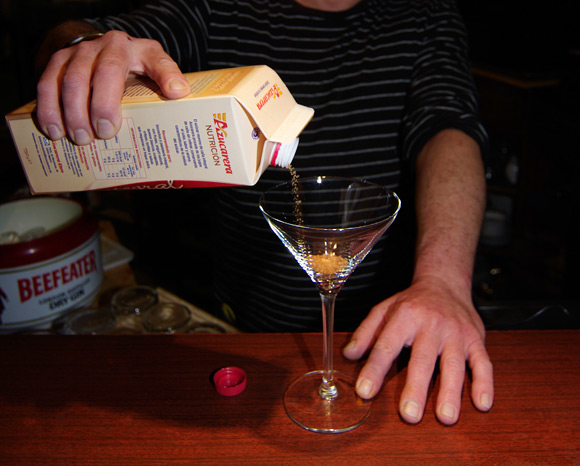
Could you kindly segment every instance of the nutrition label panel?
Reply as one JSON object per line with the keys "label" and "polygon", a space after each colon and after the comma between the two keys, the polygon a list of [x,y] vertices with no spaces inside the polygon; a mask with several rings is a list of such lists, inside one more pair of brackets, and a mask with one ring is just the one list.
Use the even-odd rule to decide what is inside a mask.
{"label": "nutrition label panel", "polygon": [[115,137],[109,140],[95,140],[96,149],[93,154],[98,154],[98,159],[97,164],[92,165],[96,179],[138,179],[146,177],[146,170],[143,164],[142,158],[137,144],[135,127],[131,118],[124,118],[121,129]]}

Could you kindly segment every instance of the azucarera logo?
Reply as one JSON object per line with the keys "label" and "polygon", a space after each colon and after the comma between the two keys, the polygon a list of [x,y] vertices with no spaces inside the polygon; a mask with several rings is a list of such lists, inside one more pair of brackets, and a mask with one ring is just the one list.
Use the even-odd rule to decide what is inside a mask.
{"label": "azucarera logo", "polygon": [[228,127],[226,120],[226,113],[219,113],[213,114],[214,122],[214,126],[216,134],[216,144],[220,154],[221,155],[225,170],[225,173],[229,174],[233,174],[231,167],[226,140],[227,136],[227,132],[226,130]]}
{"label": "azucarera logo", "polygon": [[265,106],[267,102],[271,100],[281,96],[283,93],[279,86],[275,83],[256,104],[258,109],[260,110]]}

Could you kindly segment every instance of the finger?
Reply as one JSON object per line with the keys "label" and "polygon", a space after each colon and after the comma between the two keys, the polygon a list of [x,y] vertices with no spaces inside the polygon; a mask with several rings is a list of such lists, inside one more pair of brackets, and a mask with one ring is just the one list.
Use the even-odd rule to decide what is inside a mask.
{"label": "finger", "polygon": [[413,345],[407,369],[407,373],[406,382],[400,397],[399,410],[401,417],[406,421],[413,424],[417,423],[422,419],[426,402],[428,391],[433,375],[434,370],[438,355],[437,351],[438,345],[433,332],[429,332],[417,338]]}
{"label": "finger", "polygon": [[375,396],[381,387],[385,377],[391,367],[393,362],[399,354],[403,346],[403,340],[397,337],[397,332],[393,332],[391,327],[391,329],[383,331],[375,343],[367,361],[360,373],[356,385],[356,390],[360,398],[369,399]]}
{"label": "finger", "polygon": [[93,82],[92,95],[90,107],[90,115],[92,126],[97,137],[101,139],[109,139],[115,136],[120,129],[122,120],[121,107],[121,102],[128,73],[128,56],[130,52],[125,49],[120,48],[116,53],[101,53],[97,61],[97,65],[93,77]]}
{"label": "finger", "polygon": [[37,96],[36,115],[40,129],[45,135],[54,140],[58,140],[65,135],[64,122],[61,111],[60,98],[60,90],[62,69],[69,60],[70,54],[69,50],[62,50],[53,55],[41,77],[37,85]]}
{"label": "finger", "polygon": [[138,46],[143,52],[143,71],[160,86],[163,93],[166,97],[174,99],[184,97],[190,93],[190,85],[178,66],[164,50],[158,42],[150,40],[140,40]]}
{"label": "finger", "polygon": [[489,411],[493,405],[494,395],[493,368],[491,361],[484,346],[483,342],[479,341],[469,347],[468,358],[468,362],[471,369],[473,378],[471,394],[473,402],[476,408],[482,411]]}
{"label": "finger", "polygon": [[98,49],[88,42],[76,46],[63,76],[62,83],[62,103],[64,111],[64,122],[70,137],[77,145],[88,145],[94,138],[89,112],[93,66]]}
{"label": "finger", "polygon": [[465,351],[461,340],[457,339],[453,339],[452,341],[448,341],[442,351],[440,361],[440,385],[436,405],[436,415],[440,422],[447,425],[451,425],[457,422],[459,416],[461,404],[461,398],[465,377]]}
{"label": "finger", "polygon": [[91,104],[91,118],[95,132],[100,138],[109,139],[117,133],[121,125],[122,120],[120,104],[129,72],[147,75],[158,83],[166,96],[172,98],[178,98],[188,94],[190,90],[189,84],[174,61],[168,56],[157,41],[146,39],[137,39],[119,31],[111,31],[106,35],[107,48],[103,50],[99,57],[93,78],[93,92]]}
{"label": "finger", "polygon": [[353,334],[349,343],[343,348],[343,355],[351,360],[355,360],[361,358],[365,352],[369,349],[383,328],[385,316],[389,306],[388,307],[388,300],[374,307],[373,307],[365,319],[361,323]]}

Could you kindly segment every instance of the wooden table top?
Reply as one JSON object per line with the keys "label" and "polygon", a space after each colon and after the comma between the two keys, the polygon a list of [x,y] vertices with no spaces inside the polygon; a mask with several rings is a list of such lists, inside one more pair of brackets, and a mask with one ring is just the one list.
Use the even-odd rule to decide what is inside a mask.
{"label": "wooden table top", "polygon": [[[287,417],[281,402],[284,389],[295,377],[321,366],[322,342],[321,334],[266,334],[86,336],[26,335],[0,337],[0,464],[108,465],[249,464],[446,465],[580,465],[580,331],[576,330],[488,331],[488,349],[494,365],[496,392],[494,408],[487,414],[476,411],[469,399],[470,381],[466,379],[460,421],[452,427],[442,426],[434,417],[434,393],[430,393],[424,419],[416,426],[403,423],[396,410],[407,370],[401,360],[389,373],[387,383],[375,400],[370,419],[359,428],[344,434],[316,434],[300,428]],[[230,364],[244,368],[248,375],[247,389],[236,398],[217,395],[210,381],[213,371]],[[335,368],[356,375],[361,365],[344,360],[337,350],[349,340],[347,334],[336,334]]]}

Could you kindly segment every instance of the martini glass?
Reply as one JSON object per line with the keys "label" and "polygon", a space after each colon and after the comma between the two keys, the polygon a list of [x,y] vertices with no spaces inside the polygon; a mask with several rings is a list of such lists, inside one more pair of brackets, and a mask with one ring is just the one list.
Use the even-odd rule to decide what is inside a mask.
{"label": "martini glass", "polygon": [[336,433],[349,431],[361,425],[369,416],[372,402],[358,397],[355,390],[355,378],[333,369],[333,331],[335,298],[350,275],[392,223],[400,209],[400,200],[396,194],[379,185],[349,178],[327,177],[295,178],[295,179],[266,191],[260,199],[260,209],[274,232],[313,281],[321,295],[323,316],[323,369],[305,374],[292,383],[285,392],[284,405],[287,413],[294,422],[310,431]]}

